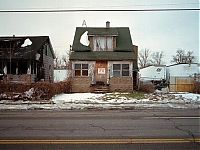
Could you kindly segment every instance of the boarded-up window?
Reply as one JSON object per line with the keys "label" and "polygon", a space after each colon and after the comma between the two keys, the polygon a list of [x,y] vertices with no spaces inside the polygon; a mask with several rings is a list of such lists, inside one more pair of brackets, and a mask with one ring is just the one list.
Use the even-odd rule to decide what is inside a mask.
{"label": "boarded-up window", "polygon": [[75,76],[88,76],[88,64],[75,64],[74,69],[75,67]]}
{"label": "boarded-up window", "polygon": [[113,64],[113,76],[116,77],[125,76],[129,76],[130,75],[129,72],[129,64]]}
{"label": "boarded-up window", "polygon": [[99,37],[94,37],[93,39],[94,51],[109,51],[113,50],[113,37],[105,36],[106,37],[101,36]]}

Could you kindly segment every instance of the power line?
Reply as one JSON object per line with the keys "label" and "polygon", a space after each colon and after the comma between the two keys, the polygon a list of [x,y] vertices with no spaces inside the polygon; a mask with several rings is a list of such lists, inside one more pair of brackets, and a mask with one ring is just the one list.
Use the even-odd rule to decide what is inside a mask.
{"label": "power line", "polygon": [[174,9],[65,9],[61,10],[57,9],[53,10],[0,10],[0,13],[56,13],[73,12],[112,12],[116,11],[125,12],[148,12],[165,11],[199,11],[200,9],[198,8],[176,8]]}

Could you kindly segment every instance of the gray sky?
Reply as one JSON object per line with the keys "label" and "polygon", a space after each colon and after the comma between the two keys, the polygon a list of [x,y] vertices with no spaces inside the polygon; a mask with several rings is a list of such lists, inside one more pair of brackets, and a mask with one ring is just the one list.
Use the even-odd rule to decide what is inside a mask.
{"label": "gray sky", "polygon": [[[0,13],[0,36],[10,36],[14,35],[18,36],[27,35],[49,35],[55,52],[60,56],[65,55],[67,50],[69,50],[70,44],[72,45],[76,27],[82,26],[82,21],[86,19],[87,27],[105,27],[106,20],[111,22],[111,27],[129,27],[131,32],[133,44],[139,46],[139,50],[146,48],[153,52],[156,51],[164,51],[164,60],[168,65],[172,57],[175,53],[177,49],[181,48],[187,50],[193,51],[196,58],[197,58],[197,62],[200,62],[199,37],[199,11],[170,11],[166,12],[76,12],[54,13]],[[122,0],[114,0],[110,1],[104,0],[0,0],[0,10],[35,10],[78,9],[143,9],[166,8],[199,8],[199,0]]]}

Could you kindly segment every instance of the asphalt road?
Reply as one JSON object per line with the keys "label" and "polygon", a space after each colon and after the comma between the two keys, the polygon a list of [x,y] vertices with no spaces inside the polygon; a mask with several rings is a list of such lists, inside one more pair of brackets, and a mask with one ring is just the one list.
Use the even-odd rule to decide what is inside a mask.
{"label": "asphalt road", "polygon": [[159,109],[155,110],[151,109],[139,109],[137,110],[131,110],[93,111],[17,111],[0,111],[0,149],[79,149],[155,149],[200,149],[200,109]]}

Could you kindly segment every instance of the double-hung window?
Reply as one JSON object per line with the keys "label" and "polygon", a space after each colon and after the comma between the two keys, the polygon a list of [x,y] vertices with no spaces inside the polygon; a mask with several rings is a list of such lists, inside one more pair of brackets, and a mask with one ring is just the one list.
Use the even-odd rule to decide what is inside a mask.
{"label": "double-hung window", "polygon": [[113,75],[114,77],[129,76],[130,75],[129,72],[129,64],[113,64]]}
{"label": "double-hung window", "polygon": [[88,76],[88,64],[75,64],[74,68],[75,70],[75,76]]}

